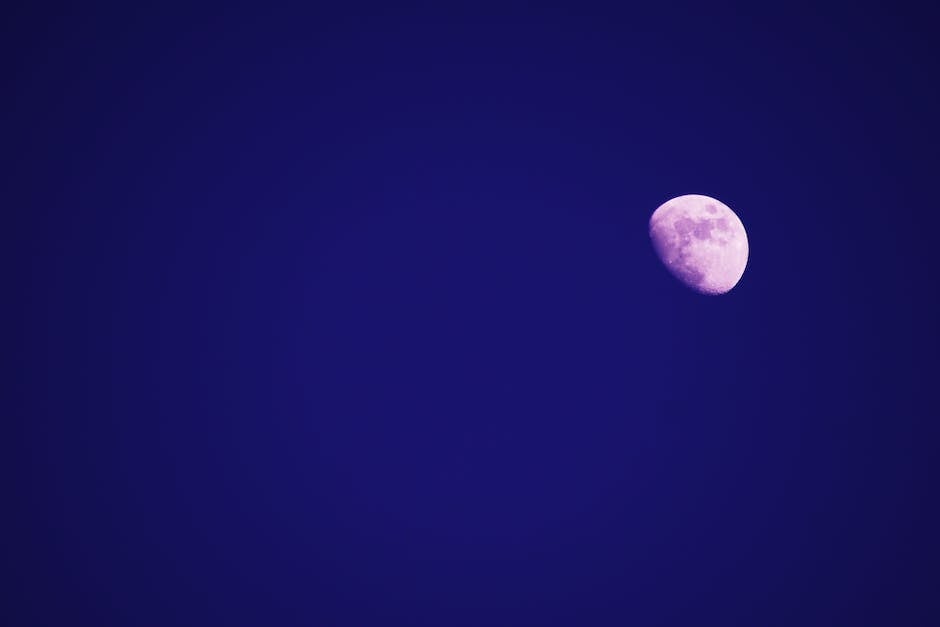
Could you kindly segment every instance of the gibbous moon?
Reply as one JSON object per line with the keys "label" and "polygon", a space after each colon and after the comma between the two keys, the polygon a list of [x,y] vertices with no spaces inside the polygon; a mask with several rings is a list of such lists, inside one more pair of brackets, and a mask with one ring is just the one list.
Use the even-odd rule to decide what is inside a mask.
{"label": "gibbous moon", "polygon": [[748,258],[748,244],[746,232],[740,219],[728,206],[713,198],[702,195],[683,195],[666,202],[655,210],[649,221],[650,236],[657,255],[671,273],[690,288],[701,293],[714,295],[726,293],[736,285],[743,274]]}

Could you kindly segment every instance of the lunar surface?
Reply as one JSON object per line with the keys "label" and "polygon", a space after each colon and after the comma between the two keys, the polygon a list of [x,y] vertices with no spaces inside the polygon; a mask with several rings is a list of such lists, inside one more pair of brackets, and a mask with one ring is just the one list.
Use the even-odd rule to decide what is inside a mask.
{"label": "lunar surface", "polygon": [[656,209],[649,221],[650,236],[657,255],[672,274],[689,287],[701,293],[714,295],[726,293],[736,285],[743,274],[748,258],[748,243],[744,226],[738,217],[730,208],[714,198],[702,195],[683,195],[668,201]]}

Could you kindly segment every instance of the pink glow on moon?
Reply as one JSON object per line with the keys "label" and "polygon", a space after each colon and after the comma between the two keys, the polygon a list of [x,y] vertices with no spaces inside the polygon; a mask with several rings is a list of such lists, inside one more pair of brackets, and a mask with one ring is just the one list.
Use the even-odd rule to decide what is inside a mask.
{"label": "pink glow on moon", "polygon": [[737,284],[744,272],[748,258],[748,244],[746,232],[740,219],[728,206],[713,198],[702,195],[684,195],[667,201],[655,210],[649,221],[650,236],[657,255],[671,273],[689,287],[701,293],[714,295],[726,293]]}

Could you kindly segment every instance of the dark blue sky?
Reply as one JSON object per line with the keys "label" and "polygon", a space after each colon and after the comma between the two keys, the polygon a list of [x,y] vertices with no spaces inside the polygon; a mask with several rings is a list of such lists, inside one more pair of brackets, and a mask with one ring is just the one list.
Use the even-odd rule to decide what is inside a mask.
{"label": "dark blue sky", "polygon": [[[13,320],[11,503],[4,625],[279,625],[358,626],[560,625],[936,625],[940,620],[937,484],[937,294],[938,54],[930,9],[902,3],[890,7],[623,4],[545,9],[247,8],[144,11],[130,6],[22,10],[4,19],[4,160],[8,312]],[[647,218],[666,199],[688,193],[710,194],[733,207],[748,229],[752,255],[740,284],[723,298],[696,295],[667,274],[648,243]]]}

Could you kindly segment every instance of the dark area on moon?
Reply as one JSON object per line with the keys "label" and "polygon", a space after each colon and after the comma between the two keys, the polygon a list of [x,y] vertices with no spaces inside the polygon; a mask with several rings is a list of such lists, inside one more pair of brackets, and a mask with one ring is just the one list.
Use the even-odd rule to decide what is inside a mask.
{"label": "dark area on moon", "polygon": [[686,245],[690,242],[689,233],[698,239],[715,241],[723,246],[727,244],[729,240],[725,237],[718,237],[712,238],[711,234],[714,228],[726,232],[730,231],[726,218],[721,218],[713,220],[709,219],[694,220],[687,217],[683,217],[676,221],[674,225],[675,230],[679,233],[682,244]]}

